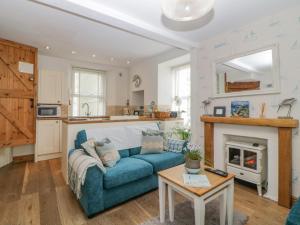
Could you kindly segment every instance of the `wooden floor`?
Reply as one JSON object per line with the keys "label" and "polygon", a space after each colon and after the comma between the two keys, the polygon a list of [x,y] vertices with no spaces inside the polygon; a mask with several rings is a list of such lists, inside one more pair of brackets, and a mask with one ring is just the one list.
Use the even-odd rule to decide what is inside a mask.
{"label": "wooden floor", "polygon": [[[25,163],[9,165],[0,169],[0,225],[24,225],[31,224],[54,225],[81,225],[85,224],[112,225],[138,225],[149,219],[158,215],[158,192],[154,191],[107,211],[91,219],[87,219],[83,213],[75,197],[63,180],[60,168],[61,168],[60,160],[53,160],[36,163]],[[250,188],[237,184],[235,187],[235,207],[249,216],[248,225],[283,225],[288,211],[287,209],[280,207],[274,202],[258,197],[255,189]],[[176,198],[177,203],[185,200],[179,194]]]}

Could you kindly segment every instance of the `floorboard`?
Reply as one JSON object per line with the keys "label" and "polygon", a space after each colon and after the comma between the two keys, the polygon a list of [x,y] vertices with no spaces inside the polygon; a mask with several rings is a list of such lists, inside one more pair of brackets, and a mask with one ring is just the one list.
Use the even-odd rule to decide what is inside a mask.
{"label": "floorboard", "polygon": [[[158,191],[153,191],[106,211],[90,219],[85,216],[76,198],[64,181],[61,172],[61,164],[59,158],[54,160],[44,161],[36,163],[25,163],[13,164],[0,168],[0,225],[25,225],[29,224],[34,225],[101,225],[138,225],[154,217],[158,216]],[[235,208],[248,215],[249,219],[247,225],[283,225],[289,210],[279,206],[274,202],[258,196],[255,188],[246,186],[241,184],[235,184]],[[185,201],[185,198],[176,193],[176,204]]]}

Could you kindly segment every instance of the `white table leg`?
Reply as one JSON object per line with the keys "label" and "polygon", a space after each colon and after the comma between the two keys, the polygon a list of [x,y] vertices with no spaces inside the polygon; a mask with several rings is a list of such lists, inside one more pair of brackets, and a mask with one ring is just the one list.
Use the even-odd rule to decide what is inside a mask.
{"label": "white table leg", "polygon": [[233,179],[228,186],[227,189],[227,224],[229,225],[233,225],[233,218],[234,202],[234,184]]}
{"label": "white table leg", "polygon": [[169,211],[169,218],[172,223],[174,220],[174,192],[171,186],[169,184],[168,186],[168,195]]}
{"label": "white table leg", "polygon": [[225,225],[226,219],[226,215],[227,199],[227,191],[224,191],[222,195],[220,197],[220,225]]}
{"label": "white table leg", "polygon": [[195,225],[204,225],[205,223],[205,204],[203,199],[201,198],[195,198],[194,201],[194,205],[195,221]]}
{"label": "white table leg", "polygon": [[163,223],[165,222],[165,207],[166,191],[166,182],[165,184],[159,176],[159,202],[160,218],[160,222]]}
{"label": "white table leg", "polygon": [[262,196],[262,184],[257,184],[257,188],[259,196]]}

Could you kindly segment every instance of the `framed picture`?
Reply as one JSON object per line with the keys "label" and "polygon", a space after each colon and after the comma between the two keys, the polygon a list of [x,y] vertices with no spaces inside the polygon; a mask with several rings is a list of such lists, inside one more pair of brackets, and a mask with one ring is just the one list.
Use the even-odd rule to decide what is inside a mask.
{"label": "framed picture", "polygon": [[215,106],[214,109],[214,116],[217,117],[225,117],[226,115],[226,107],[224,106]]}
{"label": "framed picture", "polygon": [[249,101],[232,101],[231,104],[231,115],[235,117],[241,117],[248,118],[249,116]]}
{"label": "framed picture", "polygon": [[177,118],[178,113],[175,111],[171,111],[170,113],[170,117],[173,118]]}

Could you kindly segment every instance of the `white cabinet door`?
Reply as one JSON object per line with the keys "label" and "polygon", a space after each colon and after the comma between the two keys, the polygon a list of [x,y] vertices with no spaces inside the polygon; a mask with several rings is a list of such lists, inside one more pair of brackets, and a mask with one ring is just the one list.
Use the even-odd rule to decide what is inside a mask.
{"label": "white cabinet door", "polygon": [[61,152],[60,138],[61,132],[61,121],[59,120],[39,120],[37,121],[37,125],[36,134],[37,132],[36,139],[37,137],[36,144],[36,153],[38,156],[48,154],[57,153]]}
{"label": "white cabinet door", "polygon": [[38,94],[39,92],[38,101],[39,103],[56,104],[60,104],[62,100],[62,84],[63,74],[60,72],[53,71],[41,70],[39,76],[39,81]]}

